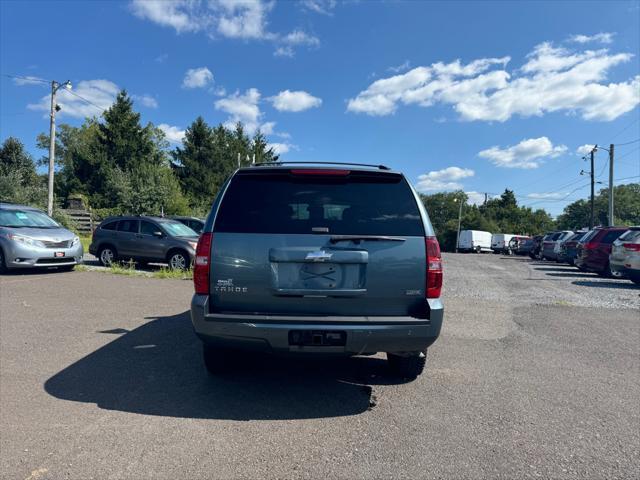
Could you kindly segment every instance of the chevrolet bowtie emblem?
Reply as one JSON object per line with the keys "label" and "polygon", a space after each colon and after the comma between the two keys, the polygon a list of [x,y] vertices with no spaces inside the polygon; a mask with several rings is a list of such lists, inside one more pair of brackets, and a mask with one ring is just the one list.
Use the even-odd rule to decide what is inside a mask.
{"label": "chevrolet bowtie emblem", "polygon": [[307,253],[305,260],[310,260],[316,262],[321,262],[326,261],[331,259],[332,255],[331,253],[328,253],[322,250],[318,251],[312,252]]}

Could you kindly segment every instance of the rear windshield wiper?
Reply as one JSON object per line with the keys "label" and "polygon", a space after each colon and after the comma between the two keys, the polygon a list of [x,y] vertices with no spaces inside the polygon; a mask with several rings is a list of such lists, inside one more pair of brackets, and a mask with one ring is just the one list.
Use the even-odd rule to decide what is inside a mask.
{"label": "rear windshield wiper", "polygon": [[401,237],[387,236],[365,235],[334,235],[330,237],[330,243],[336,243],[342,241],[352,241],[357,242],[365,240],[368,241],[393,241],[402,242],[407,239]]}

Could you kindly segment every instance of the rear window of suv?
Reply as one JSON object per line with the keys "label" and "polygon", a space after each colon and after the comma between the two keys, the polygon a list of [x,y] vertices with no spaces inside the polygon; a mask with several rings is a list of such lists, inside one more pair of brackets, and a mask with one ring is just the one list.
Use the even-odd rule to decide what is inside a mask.
{"label": "rear window of suv", "polygon": [[607,232],[601,240],[600,243],[606,244],[610,244],[612,243],[620,236],[626,231],[624,230],[612,230],[608,232]]}
{"label": "rear window of suv", "polygon": [[424,228],[415,197],[405,179],[401,175],[363,172],[352,172],[347,176],[313,175],[294,175],[284,172],[240,173],[233,178],[223,198],[214,228],[215,232],[306,234],[316,233],[370,235],[424,236]]}

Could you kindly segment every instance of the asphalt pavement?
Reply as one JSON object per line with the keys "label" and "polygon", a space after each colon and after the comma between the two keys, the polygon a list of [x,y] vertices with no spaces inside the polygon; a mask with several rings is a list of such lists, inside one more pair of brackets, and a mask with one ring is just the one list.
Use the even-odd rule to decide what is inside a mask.
{"label": "asphalt pavement", "polygon": [[404,383],[389,376],[384,356],[309,361],[248,357],[236,371],[214,379],[206,375],[188,316],[192,282],[115,275],[98,271],[17,274],[0,277],[0,477],[9,479],[250,478],[640,478],[640,288],[625,280],[605,279],[565,266],[514,257],[445,254],[445,323],[441,338],[429,349],[426,372],[414,382]]}

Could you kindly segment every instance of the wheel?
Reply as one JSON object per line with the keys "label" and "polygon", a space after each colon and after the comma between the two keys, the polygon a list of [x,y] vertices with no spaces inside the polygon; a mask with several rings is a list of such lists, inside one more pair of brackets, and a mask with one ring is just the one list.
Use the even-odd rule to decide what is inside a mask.
{"label": "wheel", "polygon": [[605,278],[609,278],[613,277],[613,273],[611,269],[611,267],[609,263],[608,262],[604,270],[597,273],[600,276]]}
{"label": "wheel", "polygon": [[634,276],[629,279],[635,284],[638,285],[640,285],[640,276]]}
{"label": "wheel", "polygon": [[3,251],[0,248],[0,274],[4,274],[8,273],[8,269],[6,265]]}
{"label": "wheel", "polygon": [[223,373],[229,370],[232,364],[231,360],[233,356],[229,350],[204,344],[203,345],[203,356],[204,364],[208,373],[212,375]]}
{"label": "wheel", "polygon": [[109,245],[100,248],[98,254],[98,258],[100,262],[103,266],[108,267],[112,265],[117,259],[117,252],[115,248]]}
{"label": "wheel", "polygon": [[481,252],[481,247],[479,246],[478,245],[475,249],[475,253],[478,254],[482,253]]}
{"label": "wheel", "polygon": [[185,252],[181,250],[175,250],[170,252],[167,259],[167,263],[169,264],[169,268],[173,270],[183,270],[187,269],[190,265],[189,255]]}
{"label": "wheel", "polygon": [[423,352],[412,352],[401,355],[387,352],[387,359],[390,367],[393,374],[399,377],[411,380],[415,379],[423,372],[426,362],[426,350]]}

